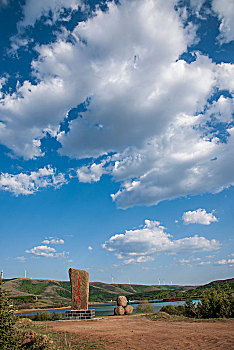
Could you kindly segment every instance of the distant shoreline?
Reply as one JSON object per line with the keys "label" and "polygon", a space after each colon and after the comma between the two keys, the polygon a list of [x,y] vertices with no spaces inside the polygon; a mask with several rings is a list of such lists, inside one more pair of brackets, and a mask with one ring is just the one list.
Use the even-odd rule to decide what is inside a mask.
{"label": "distant shoreline", "polygon": [[[70,304],[69,306],[63,307],[49,308],[51,307],[45,308],[41,308],[23,309],[19,309],[14,312],[15,313],[26,313],[37,312],[41,312],[49,310],[60,310],[69,309],[71,308]],[[90,302],[89,305],[111,305],[116,303],[110,302]]]}

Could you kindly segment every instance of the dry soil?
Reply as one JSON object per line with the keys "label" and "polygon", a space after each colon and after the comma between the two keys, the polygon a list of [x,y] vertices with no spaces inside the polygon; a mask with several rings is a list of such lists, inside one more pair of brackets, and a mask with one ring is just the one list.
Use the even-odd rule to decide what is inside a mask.
{"label": "dry soil", "polygon": [[142,315],[136,314],[128,316],[112,316],[104,317],[98,320],[86,321],[60,321],[48,322],[48,325],[53,327],[54,330],[71,332],[86,336],[95,341],[102,340],[106,344],[104,349],[111,350],[123,350],[127,349],[148,350],[156,350],[160,349],[171,350],[204,350],[209,349],[230,350],[234,350],[234,320],[196,321],[175,321],[165,320],[153,321]]}

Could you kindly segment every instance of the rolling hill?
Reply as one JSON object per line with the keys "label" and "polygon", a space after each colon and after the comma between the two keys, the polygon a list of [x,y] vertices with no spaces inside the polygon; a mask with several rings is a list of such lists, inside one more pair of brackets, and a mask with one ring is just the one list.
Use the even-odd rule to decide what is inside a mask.
{"label": "rolling hill", "polygon": [[[231,288],[234,289],[234,279],[215,281],[199,286],[159,285],[148,285],[126,284],[110,284],[99,282],[91,282],[89,300],[91,302],[98,302],[115,301],[118,295],[126,295],[129,299],[133,300],[169,298],[182,298],[201,295],[202,291],[208,288],[217,288],[217,286],[222,286],[228,283]],[[61,307],[70,305],[71,294],[70,289],[70,282],[66,281],[46,280],[36,279],[14,278],[16,279],[3,280],[4,283],[3,288],[14,302],[18,308],[32,308],[55,307]]]}

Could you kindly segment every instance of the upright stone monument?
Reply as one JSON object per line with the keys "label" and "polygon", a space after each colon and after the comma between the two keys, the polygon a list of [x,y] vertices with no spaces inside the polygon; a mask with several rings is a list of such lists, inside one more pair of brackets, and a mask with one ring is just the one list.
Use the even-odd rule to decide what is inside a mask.
{"label": "upright stone monument", "polygon": [[95,310],[88,310],[89,287],[89,274],[87,271],[70,268],[69,270],[69,274],[71,286],[71,310],[65,312],[65,320],[75,320],[80,319],[78,320],[92,319],[95,315]]}

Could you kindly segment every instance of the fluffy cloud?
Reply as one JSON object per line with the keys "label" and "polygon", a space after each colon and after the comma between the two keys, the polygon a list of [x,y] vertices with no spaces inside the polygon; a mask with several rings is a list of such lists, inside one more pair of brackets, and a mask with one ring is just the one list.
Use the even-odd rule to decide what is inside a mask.
{"label": "fluffy cloud", "polygon": [[126,265],[138,263],[143,263],[147,262],[154,261],[154,258],[149,256],[140,256],[136,258],[131,258],[124,261],[124,265]]}
{"label": "fluffy cloud", "polygon": [[220,32],[219,39],[221,43],[227,43],[233,40],[234,40],[234,2],[231,0],[213,0],[212,5],[213,10],[216,12],[221,22],[220,27],[219,26]]}
{"label": "fluffy cloud", "polygon": [[126,259],[125,263],[152,261],[151,255],[158,253],[182,253],[208,251],[218,249],[220,245],[215,239],[209,240],[204,237],[195,235],[196,236],[174,240],[171,235],[165,232],[165,228],[156,221],[145,220],[145,225],[141,228],[134,230],[128,230],[123,234],[117,234],[113,236],[101,246],[108,251],[113,252],[119,259]]}
{"label": "fluffy cloud", "polygon": [[201,258],[197,258],[191,257],[187,259],[183,259],[185,258],[179,260],[178,262],[183,265],[187,265],[187,264],[191,265],[192,262],[196,262],[201,260]]}
{"label": "fluffy cloud", "polygon": [[63,239],[51,238],[49,239],[42,240],[44,241],[42,243],[47,245],[50,244],[64,244],[64,240]]}
{"label": "fluffy cloud", "polygon": [[234,259],[224,259],[220,260],[214,263],[217,265],[227,265],[231,267],[234,265]]}
{"label": "fluffy cloud", "polygon": [[[101,156],[106,160],[93,159],[91,163],[78,169],[77,176],[81,182],[95,182],[100,180],[102,174],[109,174],[115,181],[120,182],[120,190],[111,195],[118,207],[127,208],[136,205],[153,205],[163,200],[205,192],[217,192],[234,184],[234,163],[233,159],[234,131],[232,124],[233,101],[224,94],[215,102],[210,102],[215,91],[222,90],[233,91],[233,65],[227,63],[216,64],[206,56],[194,52],[194,61],[190,64],[179,58],[187,49],[190,44],[197,40],[195,36],[196,28],[191,24],[184,27],[178,12],[174,11],[174,1],[155,1],[151,0],[129,1],[124,0],[118,5],[110,1],[108,11],[104,12],[98,9],[94,15],[85,22],[79,23],[71,33],[65,31],[59,36],[57,41],[48,45],[37,46],[38,58],[32,62],[32,73],[36,80],[34,84],[27,81],[17,87],[16,92],[4,95],[1,100],[0,109],[0,141],[16,154],[29,158],[42,156],[40,139],[49,131],[61,143],[60,154],[81,159],[89,157],[97,158]],[[79,114],[79,118],[68,121],[68,131],[59,129],[59,123],[69,116],[69,110],[86,101],[87,110]],[[224,143],[219,133],[219,122],[227,135]],[[49,6],[62,6],[63,2],[52,1]],[[32,23],[40,15],[36,15],[27,23]]]}
{"label": "fluffy cloud", "polygon": [[[219,29],[220,33],[218,37],[220,44],[226,43],[230,42],[234,40],[234,4],[232,0],[212,0],[210,1],[212,13],[210,13],[210,12],[207,7],[205,12],[209,14],[215,14],[219,19],[221,23],[220,24]],[[191,9],[195,12],[196,15],[204,20],[204,17],[201,17],[200,12],[200,11],[206,2],[207,4],[206,0],[190,0],[190,5]]]}
{"label": "fluffy cloud", "polygon": [[40,245],[42,246],[37,246],[25,251],[26,253],[30,253],[39,256],[50,257],[54,257],[56,250],[54,248],[44,245]]}
{"label": "fluffy cloud", "polygon": [[[26,0],[26,1],[23,7],[23,20],[18,23],[18,27],[20,28],[28,26],[33,26],[36,22],[36,21],[40,20],[42,16],[51,18],[52,22],[62,19],[66,20],[67,16],[65,10],[73,10],[71,11],[77,10],[80,5],[82,1],[76,0],[42,0],[38,1],[30,0]],[[47,20],[47,24],[50,24],[49,20]]]}
{"label": "fluffy cloud", "polygon": [[16,196],[21,195],[27,195],[32,194],[43,188],[51,187],[58,188],[62,186],[66,181],[64,174],[60,173],[56,173],[56,169],[54,169],[49,166],[42,168],[37,171],[32,172],[29,174],[21,173],[14,175],[6,173],[1,173],[0,178],[0,189],[6,191],[12,192]]}
{"label": "fluffy cloud", "polygon": [[65,252],[57,253],[55,249],[55,248],[45,245],[39,245],[41,246],[36,246],[30,249],[31,250],[27,250],[24,252],[29,253],[38,256],[40,256],[48,258],[55,258],[64,257],[69,253]]}
{"label": "fluffy cloud", "polygon": [[203,261],[201,262],[200,262],[196,265],[200,266],[204,266],[209,265],[212,263],[209,261]]}
{"label": "fluffy cloud", "polygon": [[219,192],[228,187],[234,184],[234,163],[229,161],[234,159],[232,150],[234,146],[234,127],[228,130],[230,136],[227,143],[222,143],[215,137],[211,140],[206,137],[200,138],[194,129],[181,124],[190,122],[190,118],[181,118],[179,125],[171,127],[166,133],[159,138],[148,144],[140,151],[135,150],[130,150],[123,155],[119,156],[112,173],[115,179],[122,181],[122,186],[118,192],[112,195],[112,199],[116,202],[118,207],[123,208],[127,208],[136,205],[151,205],[156,204],[163,200],[184,196],[191,194],[197,194],[205,192]]}
{"label": "fluffy cloud", "polygon": [[77,176],[80,182],[88,183],[97,182],[99,181],[102,175],[106,173],[106,171],[104,168],[106,161],[104,161],[98,164],[94,163],[91,163],[93,164],[87,166],[83,166],[77,169]]}
{"label": "fluffy cloud", "polygon": [[88,249],[90,251],[94,250],[93,249],[92,246],[89,246]]}
{"label": "fluffy cloud", "polygon": [[186,224],[196,223],[198,224],[209,225],[213,222],[218,222],[218,220],[214,215],[213,213],[207,213],[205,209],[201,209],[201,208],[194,211],[188,211],[183,214],[182,219],[185,225]]}

